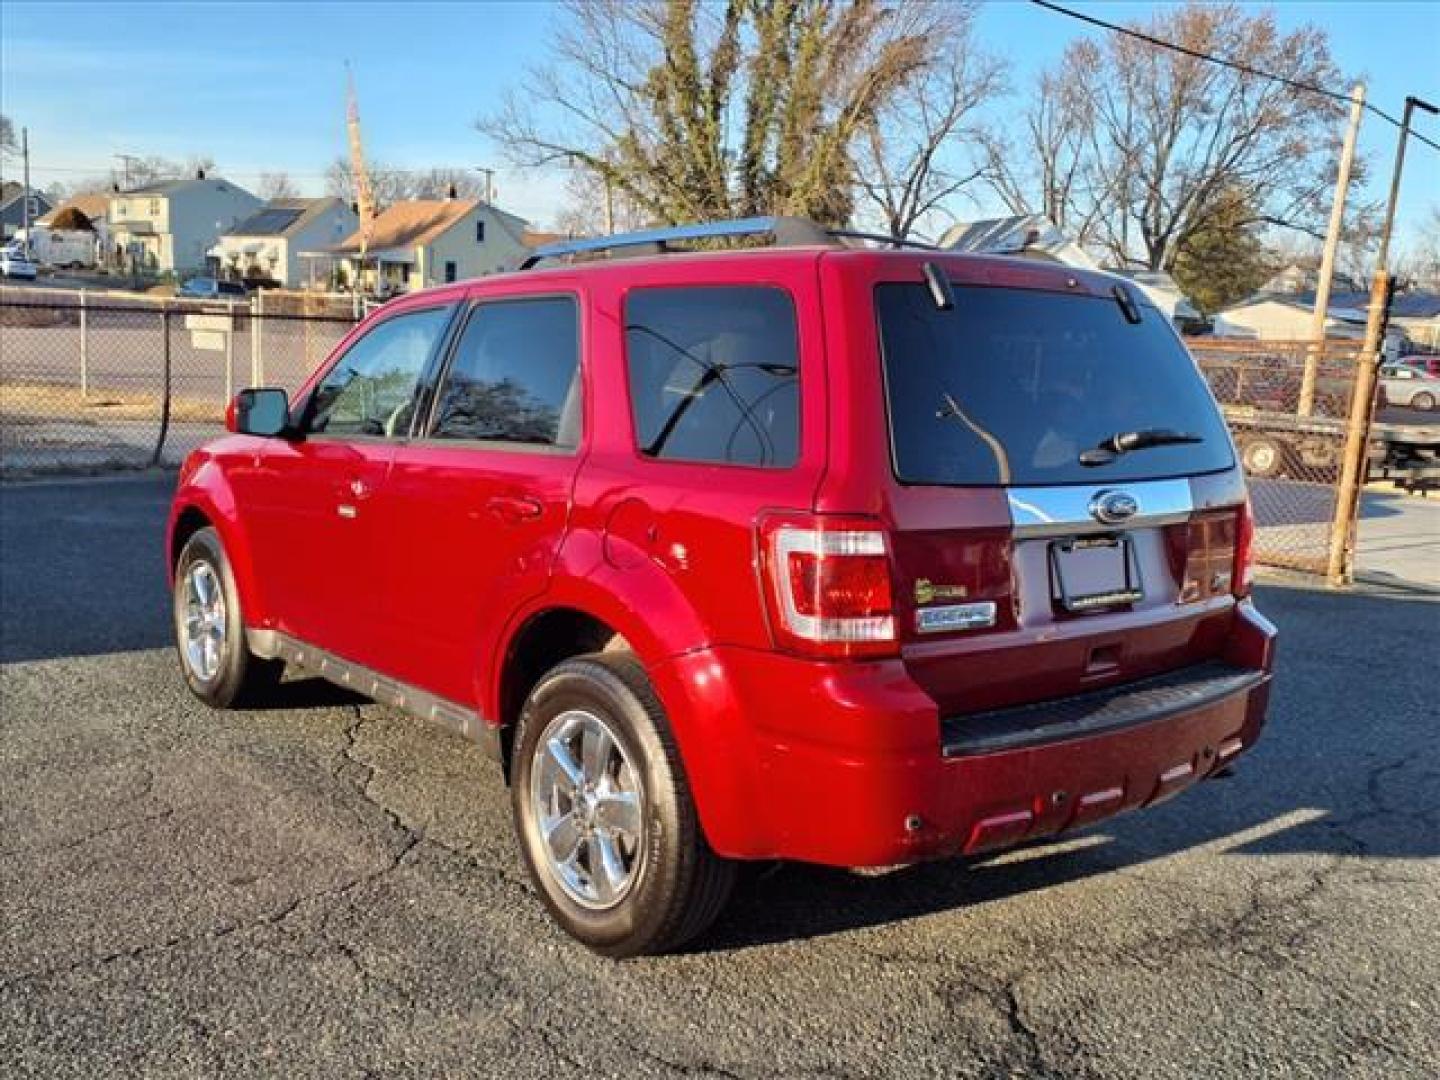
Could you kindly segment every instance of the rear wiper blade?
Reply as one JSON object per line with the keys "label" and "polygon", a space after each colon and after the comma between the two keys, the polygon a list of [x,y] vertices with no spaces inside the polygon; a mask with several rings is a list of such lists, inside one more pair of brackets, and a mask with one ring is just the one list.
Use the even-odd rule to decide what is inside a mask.
{"label": "rear wiper blade", "polygon": [[1196,434],[1168,429],[1153,428],[1129,431],[1115,434],[1103,440],[1096,446],[1081,453],[1078,459],[1080,464],[1087,466],[1096,466],[1109,463],[1117,457],[1135,450],[1160,446],[1201,443],[1204,439]]}

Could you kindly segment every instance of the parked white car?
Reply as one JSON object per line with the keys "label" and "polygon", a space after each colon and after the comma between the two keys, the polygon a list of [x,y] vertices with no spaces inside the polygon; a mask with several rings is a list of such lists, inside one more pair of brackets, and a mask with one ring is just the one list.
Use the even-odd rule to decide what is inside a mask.
{"label": "parked white car", "polygon": [[0,250],[0,277],[31,280],[35,280],[38,274],[36,264],[28,257],[23,248],[19,247],[8,247]]}
{"label": "parked white car", "polygon": [[1440,378],[1419,366],[1403,363],[1383,365],[1380,370],[1380,379],[1384,402],[1389,406],[1406,407],[1422,411],[1434,411],[1440,401]]}

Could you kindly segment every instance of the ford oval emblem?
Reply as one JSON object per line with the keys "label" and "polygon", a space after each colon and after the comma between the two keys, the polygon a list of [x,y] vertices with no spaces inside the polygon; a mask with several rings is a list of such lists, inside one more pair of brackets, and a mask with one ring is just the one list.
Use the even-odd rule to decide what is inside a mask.
{"label": "ford oval emblem", "polygon": [[1127,492],[1121,491],[1107,490],[1096,493],[1089,505],[1089,511],[1096,520],[1104,524],[1119,524],[1133,517],[1139,510],[1138,500]]}

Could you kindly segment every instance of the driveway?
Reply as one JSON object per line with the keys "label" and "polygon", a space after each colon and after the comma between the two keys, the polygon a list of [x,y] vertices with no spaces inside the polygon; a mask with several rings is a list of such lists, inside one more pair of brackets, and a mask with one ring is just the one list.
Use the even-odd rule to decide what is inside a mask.
{"label": "driveway", "polygon": [[1440,760],[1435,683],[1437,607],[1417,595],[1262,587],[1259,601],[1285,634],[1268,734],[1233,777],[1061,841],[872,878],[797,866],[755,868],[715,931],[688,954],[618,964],[589,955],[550,926],[522,872],[510,836],[506,790],[477,747],[311,681],[291,682],[274,709],[226,714],[206,711],[184,691],[169,644],[159,545],[169,482],[146,479],[0,488],[0,683],[5,721],[0,729],[0,1062],[6,1077],[263,1076],[928,1077],[1035,1075],[1088,1077],[1433,1076],[1440,1057]]}

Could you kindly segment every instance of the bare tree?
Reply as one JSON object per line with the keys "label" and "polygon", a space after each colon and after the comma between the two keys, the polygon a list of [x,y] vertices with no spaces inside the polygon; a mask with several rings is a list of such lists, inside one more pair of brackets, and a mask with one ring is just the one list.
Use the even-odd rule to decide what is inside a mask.
{"label": "bare tree", "polygon": [[830,222],[846,222],[853,210],[855,146],[865,130],[932,62],[949,9],[919,0],[728,0],[721,6],[691,0],[570,0],[556,34],[550,63],[531,71],[523,86],[477,125],[519,166],[585,169],[655,222],[769,213],[801,214]]}
{"label": "bare tree", "polygon": [[879,214],[889,235],[906,237],[945,203],[984,174],[982,131],[975,121],[975,112],[1005,90],[1006,65],[980,50],[972,38],[976,5],[968,0],[949,6],[950,22],[937,30],[943,37],[936,44],[934,59],[920,76],[897,92],[893,100],[866,125],[856,151],[856,182],[862,204]]}
{"label": "bare tree", "polygon": [[566,204],[555,221],[558,230],[572,236],[591,236],[633,231],[650,226],[653,222],[639,205],[623,191],[617,192],[613,186],[589,170],[578,168],[570,171],[566,184]]}
{"label": "bare tree", "polygon": [[13,123],[8,116],[0,114],[0,158],[7,158],[13,154],[17,148],[17,141]]}
{"label": "bare tree", "polygon": [[257,190],[259,197],[268,200],[293,198],[299,196],[299,190],[287,172],[264,172],[260,174]]}
{"label": "bare tree", "polygon": [[[1057,68],[1043,76],[1019,140],[991,135],[988,177],[1015,212],[1046,213],[1074,237],[1101,249],[1116,263],[1169,270],[1186,236],[1222,217],[1233,226],[1259,225],[1322,234],[1330,199],[1343,107],[1326,97],[1117,34],[1098,43],[1080,41],[1069,47]],[[1282,35],[1270,11],[1250,15],[1233,4],[1191,4],[1161,9],[1137,28],[1148,35],[1280,76],[1295,84],[1345,86],[1331,57],[1325,32],[1309,27]],[[1250,208],[1251,221],[1233,221],[1236,202]]]}
{"label": "bare tree", "polygon": [[[377,211],[382,210],[396,202],[410,197],[408,188],[409,182],[404,173],[370,161],[366,167]],[[326,188],[327,194],[341,198],[348,204],[353,204],[357,199],[353,175],[349,158],[341,156],[335,159],[326,172]]]}

